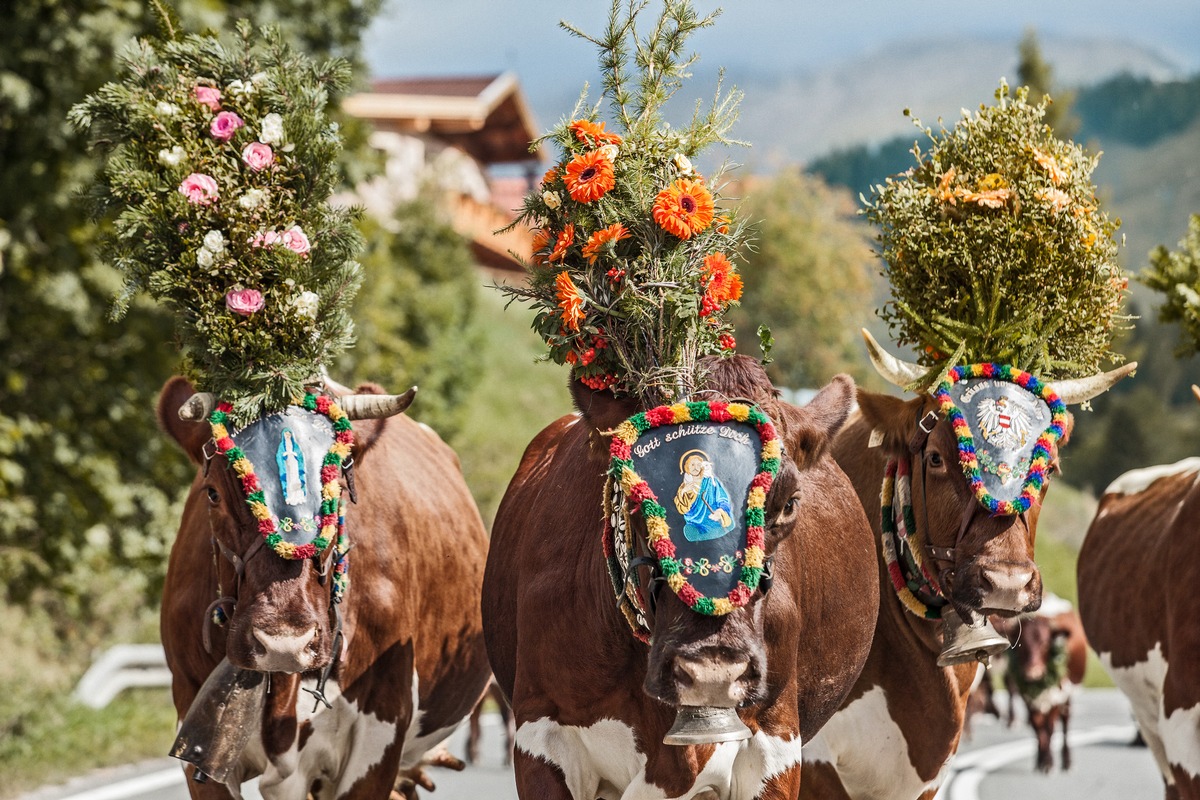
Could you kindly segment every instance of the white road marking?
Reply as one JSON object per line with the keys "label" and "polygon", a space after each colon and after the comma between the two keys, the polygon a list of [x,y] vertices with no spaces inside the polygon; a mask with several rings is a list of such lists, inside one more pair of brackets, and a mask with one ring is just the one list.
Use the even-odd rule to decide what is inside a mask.
{"label": "white road marking", "polygon": [[[979,787],[987,775],[1015,761],[1033,759],[1036,754],[1036,740],[1029,739],[990,746],[956,756],[951,765],[951,773],[947,781],[936,796],[934,800],[980,800]],[[1126,725],[1109,725],[1069,734],[1070,745],[1075,748],[1102,743],[1128,743],[1135,734],[1135,727]],[[1061,748],[1061,733],[1056,732],[1051,743],[1052,750]]]}

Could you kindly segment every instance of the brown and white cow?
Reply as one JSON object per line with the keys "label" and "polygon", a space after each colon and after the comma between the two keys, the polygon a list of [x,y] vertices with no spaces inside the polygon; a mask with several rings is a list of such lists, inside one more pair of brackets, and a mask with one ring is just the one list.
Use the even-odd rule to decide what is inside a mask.
{"label": "brown and white cow", "polygon": [[[177,711],[182,721],[206,679],[225,655],[235,667],[269,673],[266,702],[248,743],[225,784],[187,782],[193,798],[240,798],[240,783],[258,775],[263,798],[387,798],[400,771],[417,770],[426,751],[450,734],[469,713],[489,678],[478,601],[486,550],[485,531],[453,452],[429,429],[402,416],[354,422],[356,503],[346,510],[346,527],[352,546],[350,586],[340,607],[344,643],[335,655],[330,581],[312,560],[284,560],[266,547],[225,456],[214,455],[208,422],[182,420],[178,412],[194,393],[183,378],[166,383],[158,405],[159,422],[199,467],[187,497],[164,588],[161,628]],[[323,692],[331,707],[320,706],[305,692],[336,655],[336,665]],[[208,628],[213,603],[224,595],[235,601],[227,625]]]}
{"label": "brown and white cow", "polygon": [[1011,727],[1015,717],[1015,706],[1019,696],[1025,706],[1029,723],[1035,734],[1038,747],[1034,768],[1048,773],[1054,766],[1051,738],[1060,721],[1062,729],[1061,768],[1067,770],[1072,764],[1067,736],[1072,695],[1084,678],[1087,658],[1087,640],[1078,614],[1067,602],[1050,594],[1038,612],[1013,618],[994,620],[995,628],[1013,644],[1005,656],[1004,678],[1009,694],[1008,720]]}
{"label": "brown and white cow", "polygon": [[[702,798],[709,800],[783,800],[798,792],[802,740],[809,739],[837,707],[857,676],[870,645],[878,601],[874,551],[865,517],[849,483],[827,454],[827,443],[845,419],[853,399],[853,383],[846,377],[835,378],[805,409],[780,404],[765,374],[754,359],[738,357],[713,362],[707,386],[711,396],[754,400],[774,420],[785,446],[783,465],[766,499],[767,556],[774,556],[773,586],[745,607],[720,618],[693,613],[670,589],[659,589],[650,646],[636,640],[615,602],[601,546],[607,439],[601,435],[638,410],[634,405],[574,385],[578,412],[551,423],[528,447],[496,516],[484,586],[484,616],[488,650],[498,682],[511,699],[518,726],[515,771],[519,796],[539,800]],[[687,746],[662,744],[682,700],[699,696],[737,698],[738,714],[754,734],[747,740]]]}
{"label": "brown and white cow", "polygon": [[[936,400],[924,394],[908,400],[859,390],[859,408],[833,442],[833,455],[852,481],[875,531],[880,573],[880,613],[871,652],[859,680],[843,705],[805,750],[802,797],[819,800],[892,798],[906,800],[934,797],[963,732],[968,697],[978,678],[982,666],[974,662],[941,667],[937,662],[943,647],[941,622],[910,613],[898,597],[883,561],[880,494],[888,460],[909,459],[913,513],[923,541],[925,562],[936,565],[947,600],[964,621],[993,613],[1007,616],[1036,609],[1041,601],[1041,578],[1033,558],[1038,505],[1020,516],[991,516],[976,499],[959,465],[957,443],[949,421],[940,417]],[[1102,392],[1134,368],[1130,365],[1101,376],[1054,384],[1064,402],[1077,403]],[[900,387],[924,375],[925,369],[890,357],[865,331],[872,362],[883,376]]]}
{"label": "brown and white cow", "polygon": [[1175,464],[1135,470],[1119,477],[1106,489],[1080,551],[1077,568],[1080,615],[1089,642],[1117,685],[1130,700],[1139,731],[1151,750],[1165,783],[1168,800],[1194,800],[1200,797],[1200,590],[1200,458],[1191,457]]}

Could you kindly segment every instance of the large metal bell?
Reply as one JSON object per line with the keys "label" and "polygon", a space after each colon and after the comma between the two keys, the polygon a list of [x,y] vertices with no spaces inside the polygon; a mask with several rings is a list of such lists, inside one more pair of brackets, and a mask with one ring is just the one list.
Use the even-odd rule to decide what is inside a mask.
{"label": "large metal bell", "polygon": [[978,661],[986,664],[991,656],[999,654],[1010,647],[1009,640],[995,630],[985,616],[981,616],[979,624],[967,625],[952,607],[947,606],[943,609],[942,622],[943,648],[937,660],[938,667],[943,667]]}
{"label": "large metal bell", "polygon": [[226,783],[231,770],[238,762],[252,734],[260,730],[266,691],[265,673],[237,668],[225,657],[210,675],[188,709],[170,753],[173,757],[191,763],[196,767],[195,780],[201,784],[210,778],[219,783]]}
{"label": "large metal bell", "polygon": [[664,737],[663,743],[670,745],[691,745],[716,743],[749,739],[752,735],[751,731],[741,720],[733,708],[686,706],[680,706],[673,726]]}

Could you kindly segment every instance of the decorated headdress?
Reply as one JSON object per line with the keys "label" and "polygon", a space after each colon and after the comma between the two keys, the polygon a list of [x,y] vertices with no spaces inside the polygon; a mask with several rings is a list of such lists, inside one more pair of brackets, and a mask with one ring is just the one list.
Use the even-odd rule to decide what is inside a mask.
{"label": "decorated headdress", "polygon": [[698,110],[687,125],[674,128],[662,121],[663,106],[677,90],[695,58],[682,55],[688,35],[712,24],[717,14],[699,18],[688,1],[666,0],[659,20],[641,40],[635,22],[645,5],[614,1],[608,26],[601,38],[592,37],[564,23],[566,30],[598,46],[614,130],[599,118],[599,104],[588,109],[583,96],[569,119],[564,119],[543,140],[557,147],[559,159],[525,200],[518,221],[537,229],[526,287],[505,287],[510,295],[529,302],[536,312],[534,327],[548,344],[550,360],[571,365],[573,375],[593,389],[611,389],[651,404],[684,398],[701,385],[698,362],[702,355],[732,352],[735,344],[731,327],[723,320],[723,311],[741,297],[742,283],[733,263],[746,237],[720,199],[720,175],[705,177],[692,162],[709,145],[730,143],[726,136],[735,119],[739,93],[719,91],[710,109]]}
{"label": "decorated headdress", "polygon": [[70,118],[110,150],[97,194],[102,210],[115,210],[115,225],[105,244],[105,255],[124,273],[126,282],[115,311],[122,312],[133,294],[143,290],[175,312],[186,371],[198,387],[231,404],[230,418],[239,422],[282,409],[304,394],[304,386],[353,340],[348,308],[361,277],[354,255],[361,244],[349,211],[334,208],[327,202],[337,179],[336,159],[342,146],[337,127],[324,115],[330,92],[347,86],[350,67],[338,59],[318,65],[292,50],[273,29],[257,35],[243,22],[232,40],[193,35],[162,43],[138,42],[123,54],[125,76],[97,91],[73,109]]}
{"label": "decorated headdress", "polygon": [[1030,106],[1025,87],[1011,95],[1002,81],[994,105],[966,112],[951,130],[923,128],[930,146],[913,146],[919,165],[875,188],[865,215],[878,226],[881,255],[894,297],[880,312],[898,343],[918,349],[917,365],[889,356],[867,335],[871,359],[882,374],[898,385],[936,395],[959,440],[960,460],[979,500],[994,513],[1018,513],[1027,509],[1041,487],[1051,449],[1065,428],[1065,403],[1086,401],[1131,372],[1136,363],[1102,375],[1096,373],[1102,360],[1121,361],[1109,348],[1114,330],[1125,318],[1119,312],[1128,282],[1116,262],[1115,222],[1100,210],[1091,174],[1098,160],[1076,144],[1059,139],[1043,121],[1047,101]]}

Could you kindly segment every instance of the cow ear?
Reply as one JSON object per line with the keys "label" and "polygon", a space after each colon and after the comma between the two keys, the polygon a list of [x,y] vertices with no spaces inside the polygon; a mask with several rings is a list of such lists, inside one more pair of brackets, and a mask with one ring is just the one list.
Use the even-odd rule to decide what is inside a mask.
{"label": "cow ear", "polygon": [[166,382],[160,394],[157,406],[157,416],[161,429],[175,440],[194,463],[201,465],[204,460],[203,448],[212,438],[211,427],[207,421],[187,421],[180,419],[178,412],[182,405],[195,394],[195,389],[187,379],[180,376],[174,376]]}
{"label": "cow ear", "polygon": [[838,374],[807,405],[797,410],[789,421],[787,443],[798,465],[804,462],[809,463],[820,458],[833,438],[845,423],[853,407],[856,386],[850,375]]}
{"label": "cow ear", "polygon": [[860,388],[857,393],[857,399],[863,418],[870,426],[872,433],[871,439],[873,443],[877,442],[889,452],[907,452],[918,411],[925,401],[923,396],[908,400],[890,395],[870,392]]}

